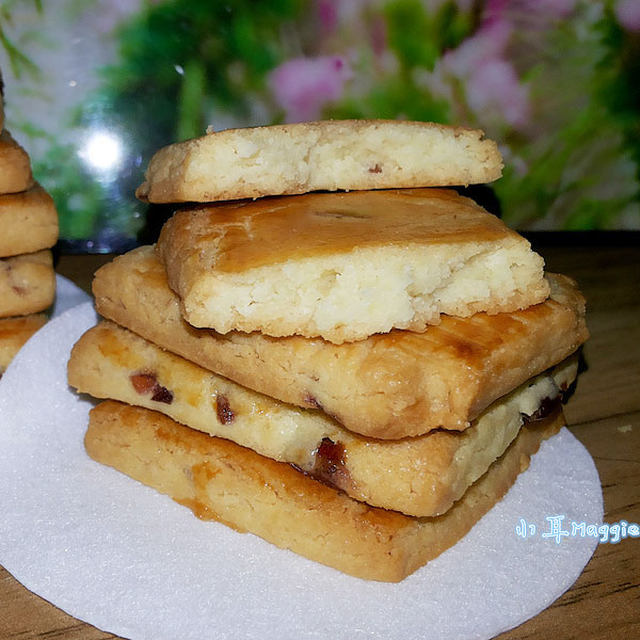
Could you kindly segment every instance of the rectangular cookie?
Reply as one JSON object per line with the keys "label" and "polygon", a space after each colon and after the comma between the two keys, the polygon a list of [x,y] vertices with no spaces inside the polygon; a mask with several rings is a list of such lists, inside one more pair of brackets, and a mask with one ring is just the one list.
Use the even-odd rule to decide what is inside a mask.
{"label": "rectangular cookie", "polygon": [[306,337],[320,337],[337,344],[358,340],[396,328],[422,332],[430,324],[438,324],[443,313],[465,318],[481,311],[493,313],[515,311],[543,301],[550,293],[543,272],[543,260],[522,237],[472,201],[451,190],[434,189],[398,190],[311,194],[228,204],[211,205],[179,211],[163,226],[157,248],[168,273],[169,284],[181,299],[183,316],[190,324],[226,333],[231,330],[258,331],[271,336],[302,335]]}
{"label": "rectangular cookie", "polygon": [[529,381],[485,410],[464,433],[440,430],[418,437],[392,441],[363,438],[348,431],[320,411],[300,409],[254,392],[183,359],[110,322],[103,322],[85,333],[74,346],[68,365],[68,379],[71,386],[94,397],[111,399],[156,410],[183,424],[213,436],[223,437],[273,459],[289,463],[345,492],[352,497],[370,504],[417,516],[433,516],[445,512],[487,469],[505,450],[524,424],[528,424],[561,402],[562,394],[574,380],[577,372],[577,357]]}
{"label": "rectangular cookie", "polygon": [[33,184],[30,159],[26,151],[17,143],[6,129],[2,129],[0,133],[0,194],[13,193],[19,192],[27,189]]}
{"label": "rectangular cookie", "polygon": [[151,158],[144,182],[135,193],[139,198],[157,203],[198,201],[207,202],[288,194],[299,194],[317,190],[354,190],[461,185],[490,182],[502,176],[502,159],[495,142],[485,139],[482,131],[431,123],[387,120],[333,120],[224,130],[162,148]]}
{"label": "rectangular cookie", "polygon": [[88,454],[100,463],[111,466],[192,509],[203,520],[217,520],[241,532],[251,532],[276,545],[359,578],[393,582],[401,580],[457,542],[509,489],[520,472],[527,468],[530,458],[538,449],[541,441],[555,434],[564,424],[562,413],[557,412],[536,426],[524,429],[508,449],[447,513],[436,518],[416,518],[369,506],[314,480],[287,464],[276,462],[221,438],[214,438],[180,425],[163,415],[149,410],[108,401],[92,409],[85,444]]}
{"label": "rectangular cookie", "polygon": [[0,259],[0,318],[6,317],[33,314],[46,309],[54,302],[56,283],[51,250],[42,251]]}
{"label": "rectangular cookie", "polygon": [[102,315],[135,332],[158,345],[238,383],[272,397],[302,407],[321,408],[350,430],[369,437],[394,439],[422,434],[436,428],[465,429],[490,403],[573,353],[587,338],[584,300],[574,282],[563,276],[549,275],[551,299],[522,311],[492,316],[480,313],[466,319],[444,317],[440,325],[430,327],[422,334],[398,331],[339,346],[320,340],[311,340],[296,336],[276,339],[256,333],[231,332],[225,335],[190,326],[181,316],[178,298],[168,287],[165,271],[149,245],[122,255],[98,270],[92,284],[97,308]]}
{"label": "rectangular cookie", "polygon": [[32,315],[4,318],[0,318],[0,377],[20,349],[34,333],[44,325],[47,321],[47,316],[44,314],[30,314]]}
{"label": "rectangular cookie", "polygon": [[0,257],[4,257],[30,253],[52,247],[57,241],[59,232],[57,211],[53,199],[37,182],[30,189],[17,193],[0,195]]}

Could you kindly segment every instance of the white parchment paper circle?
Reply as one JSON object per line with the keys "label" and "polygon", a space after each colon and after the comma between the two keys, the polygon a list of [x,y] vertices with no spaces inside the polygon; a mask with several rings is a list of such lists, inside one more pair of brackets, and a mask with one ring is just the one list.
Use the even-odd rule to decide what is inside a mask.
{"label": "white parchment paper circle", "polygon": [[68,279],[56,273],[56,295],[52,309],[52,317],[56,317],[68,310],[91,299],[89,295]]}
{"label": "white parchment paper circle", "polygon": [[76,307],[50,322],[22,349],[0,382],[0,563],[24,585],[72,615],[105,630],[136,640],[224,638],[386,638],[490,638],[538,614],[573,584],[592,555],[598,540],[577,535],[546,537],[554,519],[565,530],[571,522],[602,523],[603,507],[599,478],[589,453],[566,429],[546,443],[503,501],[484,517],[462,541],[398,585],[357,580],[277,548],[250,534],[240,534],[215,522],[200,522],[189,510],[126,477],[89,459],[82,448],[90,402],[74,394],[66,384],[66,364],[73,342],[97,320],[91,302]]}

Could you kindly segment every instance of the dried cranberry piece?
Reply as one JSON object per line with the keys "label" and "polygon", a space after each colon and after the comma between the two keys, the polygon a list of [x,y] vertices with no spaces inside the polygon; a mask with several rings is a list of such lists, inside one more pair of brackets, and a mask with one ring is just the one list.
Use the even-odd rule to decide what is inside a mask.
{"label": "dried cranberry piece", "polygon": [[155,375],[150,373],[137,373],[130,376],[131,382],[136,392],[142,395],[151,393],[157,384],[157,380]]}
{"label": "dried cranberry piece", "polygon": [[303,398],[303,403],[304,401],[305,406],[316,409],[323,410],[321,403],[310,393],[306,393]]}
{"label": "dried cranberry piece", "polygon": [[229,400],[223,395],[218,395],[216,399],[216,411],[218,419],[220,423],[225,425],[230,423],[235,419],[235,414],[230,406]]}
{"label": "dried cranberry piece", "polygon": [[153,394],[151,399],[154,401],[170,404],[173,402],[173,393],[167,389],[167,388],[156,383],[153,389]]}
{"label": "dried cranberry piece", "polygon": [[530,415],[522,414],[523,420],[523,425],[528,425],[545,419],[560,409],[562,404],[562,395],[558,395],[552,398],[547,396],[541,402],[539,408]]}
{"label": "dried cranberry piece", "polygon": [[154,401],[170,404],[173,402],[173,393],[157,382],[157,378],[155,374],[147,372],[133,374],[129,377],[136,392],[141,395],[147,395],[151,394],[151,399]]}
{"label": "dried cranberry piece", "polygon": [[339,442],[333,442],[330,438],[324,437],[315,453],[315,463],[311,474],[318,479],[332,486],[344,489],[350,484],[350,477],[345,458],[345,449],[343,444]]}

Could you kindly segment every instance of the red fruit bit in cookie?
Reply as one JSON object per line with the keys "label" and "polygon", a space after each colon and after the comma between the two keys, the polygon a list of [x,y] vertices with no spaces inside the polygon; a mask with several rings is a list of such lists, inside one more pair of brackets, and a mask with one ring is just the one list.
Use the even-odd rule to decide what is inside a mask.
{"label": "red fruit bit in cookie", "polygon": [[339,442],[335,443],[330,438],[324,437],[315,453],[315,463],[311,474],[318,479],[332,486],[344,489],[350,484],[349,472],[346,465],[344,445]]}
{"label": "red fruit bit in cookie", "polygon": [[550,397],[546,397],[542,400],[539,408],[531,415],[521,414],[523,418],[523,426],[532,425],[543,420],[556,413],[561,409],[562,403],[562,397],[559,395],[552,398]]}
{"label": "red fruit bit in cookie", "polygon": [[131,382],[136,392],[142,395],[145,395],[152,392],[157,383],[156,376],[150,373],[137,373],[130,376]]}
{"label": "red fruit bit in cookie", "polygon": [[163,386],[158,383],[155,374],[143,372],[130,375],[132,385],[137,393],[141,395],[151,395],[153,401],[161,402],[167,404],[171,404],[173,400],[173,393]]}
{"label": "red fruit bit in cookie", "polygon": [[305,406],[316,409],[322,410],[323,408],[319,401],[310,393],[306,393],[303,398],[303,402]]}
{"label": "red fruit bit in cookie", "polygon": [[154,401],[171,404],[173,400],[173,393],[166,388],[158,384],[157,383],[153,390],[153,394],[151,399]]}
{"label": "red fruit bit in cookie", "polygon": [[216,399],[216,411],[218,419],[220,423],[225,425],[230,423],[235,419],[235,415],[230,406],[229,400],[223,395],[218,395]]}

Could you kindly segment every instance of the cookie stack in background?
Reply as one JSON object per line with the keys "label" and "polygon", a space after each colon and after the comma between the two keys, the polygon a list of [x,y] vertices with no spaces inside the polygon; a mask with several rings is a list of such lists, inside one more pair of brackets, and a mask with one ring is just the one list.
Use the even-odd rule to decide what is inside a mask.
{"label": "cookie stack in background", "polygon": [[56,282],[51,249],[58,240],[58,219],[54,201],[32,177],[30,157],[4,127],[4,99],[0,74],[0,91],[2,98],[0,105],[0,376],[20,348],[47,320],[46,311],[54,302]]}
{"label": "cookie stack in background", "polygon": [[479,132],[422,123],[350,121],[299,124],[222,132],[165,148],[154,157],[138,195],[154,202],[204,202],[178,210],[163,228],[157,247],[140,247],[98,270],[93,286],[97,310],[105,319],[79,339],[69,360],[69,383],[80,391],[107,400],[92,410],[85,445],[91,456],[174,498],[205,519],[214,519],[352,575],[372,580],[399,581],[460,539],[505,494],[541,443],[564,426],[561,403],[577,374],[577,349],[587,338],[583,299],[573,282],[561,275],[543,274],[543,262],[525,240],[467,198],[438,187],[490,181],[499,177],[502,164],[496,146]]}

